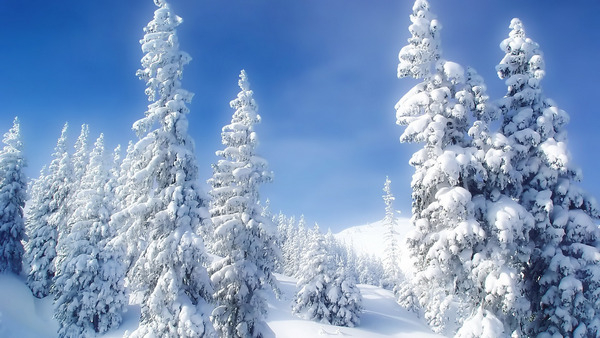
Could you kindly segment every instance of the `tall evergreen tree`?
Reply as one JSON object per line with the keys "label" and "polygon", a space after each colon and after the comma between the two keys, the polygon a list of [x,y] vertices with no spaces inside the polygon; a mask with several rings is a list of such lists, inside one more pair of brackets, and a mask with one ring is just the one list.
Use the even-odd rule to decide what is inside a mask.
{"label": "tall evergreen tree", "polygon": [[386,206],[385,209],[385,216],[383,222],[386,228],[385,240],[384,267],[384,275],[383,286],[390,289],[396,289],[399,276],[398,258],[399,260],[398,248],[396,239],[397,235],[395,230],[396,222],[395,210],[394,210],[393,205],[394,197],[391,191],[391,182],[387,176],[383,190],[384,192],[383,199]]}
{"label": "tall evergreen tree", "polygon": [[32,186],[31,198],[26,219],[26,231],[29,238],[25,246],[27,261],[30,269],[27,278],[27,283],[35,296],[39,298],[45,297],[49,294],[55,272],[55,263],[57,244],[60,232],[66,228],[66,220],[67,212],[66,201],[68,194],[71,163],[66,146],[68,124],[65,124],[56,145],[52,161],[47,170],[42,170],[39,177]]}
{"label": "tall evergreen tree", "polygon": [[[119,202],[117,196],[118,181],[121,168],[121,146],[119,145],[113,150],[112,161],[109,172],[109,176],[108,181],[106,187],[106,193],[111,217],[117,210],[118,212]],[[116,237],[117,233],[114,234]]]}
{"label": "tall evergreen tree", "polygon": [[540,83],[545,74],[543,56],[537,43],[527,37],[520,19],[512,19],[509,36],[499,45],[506,54],[497,67],[499,77],[505,81],[508,91],[500,105],[503,111],[502,133],[512,143],[514,150],[510,157],[514,172],[513,184],[507,191],[531,213],[536,223],[530,234],[531,259],[525,273],[527,296],[531,302],[533,322],[525,328],[528,335],[535,336],[593,336],[600,332],[600,292],[598,278],[600,274],[600,232],[592,219],[598,219],[599,213],[595,201],[581,190],[575,183],[580,180],[580,171],[572,165],[566,145],[567,141],[565,126],[569,120],[568,114],[557,107],[555,103],[544,96]]}
{"label": "tall evergreen tree", "polygon": [[261,119],[257,113],[258,107],[253,98],[253,94],[244,69],[240,74],[239,85],[241,90],[230,105],[235,110],[230,124],[223,127],[222,140],[225,149],[216,152],[217,156],[223,157],[213,166],[213,177],[208,181],[212,188],[210,193],[213,198],[210,210],[215,229],[214,236],[215,241],[214,248],[216,253],[222,255],[224,259],[214,262],[210,269],[211,279],[215,288],[214,298],[218,304],[211,317],[216,329],[221,337],[264,337],[272,334],[265,322],[267,307],[264,293],[268,285],[275,288],[274,265],[278,251],[275,245],[276,228],[271,219],[262,216],[259,203],[259,185],[272,180],[272,174],[267,168],[267,162],[256,154],[258,141],[254,127]]}
{"label": "tall evergreen tree", "polygon": [[200,337],[211,336],[215,333],[209,321],[207,303],[213,291],[204,264],[206,260],[203,241],[197,234],[201,227],[210,226],[210,220],[205,204],[206,199],[197,182],[197,169],[193,142],[188,133],[187,106],[193,95],[181,87],[181,79],[184,65],[192,59],[187,53],[180,51],[176,31],[183,19],[175,15],[166,1],[156,0],[158,8],[154,13],[154,17],[145,28],[144,38],[140,41],[144,55],[141,62],[143,67],[136,74],[147,83],[146,93],[151,103],[143,118],[134,123],[133,128],[140,139],[127,154],[126,162],[128,187],[124,189],[122,209],[113,218],[115,223],[124,228],[119,237],[120,243],[127,243],[128,254],[132,263],[129,275],[130,286],[142,296],[140,327],[130,335],[134,337],[155,336]]}
{"label": "tall evergreen tree", "polygon": [[110,201],[107,194],[109,172],[104,162],[104,144],[103,135],[100,135],[91,154],[72,204],[73,212],[68,221],[70,230],[69,234],[64,238],[59,256],[54,287],[55,304],[55,317],[59,323],[59,337],[85,337],[104,332],[119,325],[122,319],[122,313],[128,302],[124,288],[125,268],[122,261],[120,248],[107,245],[115,232],[108,224],[110,215]]}
{"label": "tall evergreen tree", "polygon": [[[435,332],[452,332],[453,328],[445,327],[454,324],[449,321],[450,314],[465,311],[454,307],[465,303],[458,299],[471,289],[465,265],[465,258],[470,259],[474,247],[483,240],[483,232],[475,218],[471,192],[463,187],[466,171],[464,159],[470,155],[465,154],[463,137],[466,133],[466,108],[457,101],[456,93],[462,90],[449,78],[445,72],[439,72],[434,76],[434,80],[417,85],[398,103],[398,124],[408,125],[401,138],[402,142],[425,142],[426,146],[411,157],[410,164],[416,167],[412,182],[413,192],[412,222],[415,227],[407,237],[408,249],[416,260],[416,274],[413,286],[421,305],[425,311],[425,317]],[[446,63],[442,66],[449,65],[456,69],[456,64]]]}
{"label": "tall evergreen tree", "polygon": [[[480,308],[486,309],[495,323],[526,313],[526,306],[513,299],[521,296],[523,264],[527,259],[527,249],[511,251],[526,242],[530,224],[527,213],[492,185],[507,183],[510,167],[494,171],[488,170],[511,155],[501,153],[497,163],[487,163],[489,131],[486,123],[497,114],[495,108],[488,104],[482,79],[471,69],[466,70],[458,64],[439,59],[431,72],[420,71],[420,77],[410,73],[399,73],[400,77],[410,75],[425,79],[404,96],[396,105],[398,124],[407,126],[401,137],[401,142],[423,142],[426,146],[413,155],[410,162],[415,168],[412,182],[413,194],[412,222],[416,228],[407,237],[408,248],[415,261],[415,277],[400,290],[400,303],[413,308],[415,299],[424,312],[425,318],[436,332],[453,333],[461,327],[462,323]],[[440,23],[429,20],[426,1],[416,0],[414,9],[423,20],[413,21],[410,32],[430,32],[432,27],[436,28],[435,38],[439,38]],[[434,49],[429,56],[420,55],[417,60],[437,60],[441,53]],[[439,41],[433,43],[427,35],[426,46],[439,46]],[[504,331],[518,329],[518,325],[511,323]],[[470,118],[476,119],[471,126]]]}
{"label": "tall evergreen tree", "polygon": [[64,263],[61,260],[67,255],[68,248],[65,247],[66,243],[66,238],[71,232],[72,222],[69,221],[77,207],[77,201],[76,197],[81,189],[81,183],[86,171],[90,156],[89,137],[89,127],[86,123],[81,126],[81,132],[75,143],[73,154],[63,161],[59,170],[59,174],[58,185],[58,189],[64,192],[65,196],[60,199],[59,212],[55,213],[57,220],[58,237],[56,247],[57,257],[56,255],[55,267]]}
{"label": "tall evergreen tree", "polygon": [[469,131],[471,146],[477,168],[465,184],[474,195],[475,218],[485,232],[485,239],[476,249],[473,254],[470,272],[474,286],[468,302],[478,309],[473,309],[457,333],[457,337],[479,337],[484,332],[496,332],[491,336],[522,335],[522,325],[529,317],[529,302],[524,296],[524,282],[523,275],[531,253],[528,234],[533,226],[533,219],[529,213],[505,192],[506,187],[512,183],[513,171],[510,161],[512,145],[500,132],[490,132],[490,123],[499,117],[497,106],[489,103],[485,85],[482,78],[471,68],[467,72],[467,85],[471,87],[475,109],[474,114],[476,119]]}
{"label": "tall evergreen tree", "polygon": [[21,242],[24,238],[25,232],[23,213],[26,197],[26,179],[24,171],[26,164],[22,151],[22,145],[19,120],[15,117],[12,128],[8,132],[4,134],[3,142],[5,145],[0,152],[0,273],[5,272],[11,272],[18,274],[21,272],[24,249]]}

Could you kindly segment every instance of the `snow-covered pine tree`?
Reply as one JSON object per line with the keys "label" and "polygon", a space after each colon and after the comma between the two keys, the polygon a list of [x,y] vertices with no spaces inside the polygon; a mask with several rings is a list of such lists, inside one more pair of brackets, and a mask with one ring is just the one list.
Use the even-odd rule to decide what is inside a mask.
{"label": "snow-covered pine tree", "polygon": [[292,256],[290,258],[290,272],[289,276],[297,278],[301,277],[302,258],[308,246],[309,230],[306,225],[305,216],[302,214],[299,218],[293,241],[291,243],[292,247],[290,252]]}
{"label": "snow-covered pine tree", "polygon": [[[408,249],[415,262],[415,275],[411,283],[404,285],[400,291],[400,302],[417,298],[423,310],[425,318],[435,332],[452,333],[466,316],[472,312],[471,294],[475,288],[469,276],[473,251],[484,241],[485,233],[475,218],[475,209],[471,193],[465,186],[470,177],[476,176],[478,168],[467,138],[468,118],[474,109],[471,87],[466,83],[466,74],[463,67],[453,62],[439,60],[433,72],[433,60],[439,59],[439,33],[440,25],[429,12],[427,1],[417,0],[414,7],[415,15],[421,20],[413,21],[410,32],[429,32],[434,26],[436,34],[431,35],[436,41],[427,41],[425,45],[437,47],[421,54],[416,60],[425,60],[419,72],[398,73],[400,77],[411,75],[425,80],[408,92],[396,105],[397,124],[406,126],[400,142],[422,142],[426,145],[412,156],[409,163],[416,168],[411,184],[413,189],[412,221],[414,228],[407,238]],[[417,36],[425,40],[424,35]]]}
{"label": "snow-covered pine tree", "polygon": [[283,222],[282,229],[286,232],[285,237],[286,239],[282,246],[282,273],[287,276],[294,276],[296,273],[295,267],[296,257],[297,253],[295,249],[297,246],[299,229],[297,227],[295,219],[295,216],[293,216],[284,219]]}
{"label": "snow-covered pine tree", "polygon": [[75,143],[74,148],[74,152],[71,158],[72,158],[73,175],[72,180],[73,184],[72,189],[73,194],[77,194],[76,193],[79,188],[79,185],[85,173],[87,166],[89,162],[90,153],[89,138],[89,127],[86,123],[81,126],[81,131],[79,136]]}
{"label": "snow-covered pine tree", "polygon": [[346,270],[346,252],[334,237],[330,229],[329,229],[325,237],[325,243],[329,255],[332,260],[335,272],[331,284],[326,287],[326,294],[328,301],[329,312],[330,314],[329,321],[332,325],[352,327],[357,326],[360,322],[360,314],[362,310],[362,296],[356,284],[356,280],[353,275]]}
{"label": "snow-covered pine tree", "polygon": [[331,305],[327,295],[328,288],[335,278],[335,265],[332,257],[327,249],[324,236],[319,231],[318,224],[308,234],[309,239],[308,246],[302,258],[304,263],[301,267],[300,276],[297,285],[298,291],[295,297],[293,308],[293,312],[302,318],[327,323],[331,323]]}
{"label": "snow-covered pine tree", "polygon": [[109,178],[109,172],[104,162],[104,139],[101,133],[89,157],[89,162],[79,182],[77,191],[72,203],[73,211],[68,220],[70,231],[62,241],[62,249],[59,254],[53,293],[55,297],[55,316],[59,324],[59,337],[89,337],[116,327],[121,323],[122,313],[128,302],[124,289],[125,267],[122,260],[124,252],[118,247],[108,245],[108,241],[114,236],[114,230],[109,225],[111,207],[107,192]]}
{"label": "snow-covered pine tree", "polygon": [[214,298],[218,304],[210,317],[220,337],[265,337],[273,334],[265,321],[267,309],[264,293],[269,285],[275,288],[274,265],[278,251],[275,247],[276,226],[271,220],[261,216],[259,201],[259,185],[272,180],[272,173],[267,168],[267,161],[255,154],[258,141],[254,128],[255,124],[260,122],[260,117],[246,73],[242,70],[239,77],[240,92],[230,105],[235,110],[231,122],[222,129],[222,142],[225,148],[215,153],[221,158],[213,167],[213,177],[208,181],[212,188],[209,193],[213,198],[210,210],[215,229],[214,236],[214,251],[224,257],[210,267],[211,280],[215,288]]}
{"label": "snow-covered pine tree", "polygon": [[391,191],[391,182],[387,176],[383,189],[384,193],[383,198],[385,205],[385,216],[383,222],[386,228],[384,258],[383,262],[384,268],[384,276],[382,282],[384,288],[394,290],[397,285],[399,277],[399,261],[398,247],[396,239],[397,236],[395,231],[396,221],[395,211],[393,207],[394,196]]}
{"label": "snow-covered pine tree", "polygon": [[176,28],[182,21],[164,0],[156,0],[155,4],[159,7],[154,13],[154,17],[145,28],[144,38],[140,41],[144,55],[141,68],[136,74],[146,82],[148,99],[151,103],[143,118],[134,123],[133,128],[140,139],[128,152],[126,162],[128,185],[122,198],[124,208],[115,215],[114,223],[125,230],[119,234],[117,242],[128,243],[128,254],[133,263],[129,272],[130,287],[141,295],[141,318],[139,327],[131,333],[131,337],[160,336],[197,337],[214,335],[206,300],[211,299],[212,289],[204,264],[206,260],[203,241],[197,234],[201,227],[210,226],[210,219],[205,204],[206,199],[197,182],[197,169],[193,142],[188,133],[187,104],[193,95],[180,87],[183,68],[191,59],[188,54],[179,50]]}
{"label": "snow-covered pine tree", "polygon": [[59,231],[56,249],[57,254],[55,266],[62,264],[61,259],[65,257],[67,248],[64,247],[64,239],[70,234],[72,223],[68,220],[73,215],[77,202],[75,198],[78,194],[82,180],[89,162],[90,151],[89,142],[89,127],[86,123],[81,126],[81,132],[74,145],[74,152],[70,157],[70,163],[64,163],[63,168],[69,172],[69,176],[58,181],[66,183],[58,188],[66,191],[67,196],[63,198],[65,204],[61,204],[60,220],[62,220],[62,226],[56,226]]}
{"label": "snow-covered pine tree", "polygon": [[472,192],[475,209],[475,218],[485,233],[485,241],[474,250],[470,272],[474,286],[469,295],[473,309],[457,333],[457,337],[479,337],[483,334],[490,336],[522,335],[521,325],[529,316],[529,302],[524,296],[524,286],[523,273],[529,258],[528,234],[533,225],[533,219],[525,209],[503,192],[512,181],[512,169],[510,162],[512,147],[503,135],[497,132],[490,132],[489,124],[499,116],[497,106],[489,103],[485,85],[482,78],[472,69],[467,69],[467,78],[466,83],[470,88],[473,110],[475,121],[469,131],[475,158],[471,170],[473,175],[468,176],[465,185]]}
{"label": "snow-covered pine tree", "polygon": [[23,210],[25,206],[27,183],[24,171],[26,164],[22,151],[22,145],[19,119],[15,117],[12,128],[8,132],[4,134],[3,142],[5,145],[0,152],[0,273],[9,272],[21,274],[24,249],[21,242],[24,238],[25,232],[25,228],[23,214]]}
{"label": "snow-covered pine tree", "polygon": [[289,232],[287,220],[286,216],[280,211],[278,215],[273,217],[273,220],[277,227],[277,244],[280,250],[281,254],[277,261],[275,265],[275,272],[279,273],[283,273],[286,262],[285,259],[286,250],[286,246],[289,242]]}
{"label": "snow-covered pine tree", "polygon": [[[119,228],[122,228],[121,224],[124,224],[127,217],[127,211],[123,211],[133,202],[133,189],[135,188],[131,183],[129,175],[134,173],[131,167],[132,162],[134,157],[133,152],[134,146],[133,141],[130,140],[127,147],[125,157],[120,161],[119,166],[114,168],[115,182],[114,192],[115,194],[115,212],[111,218],[111,222]],[[130,257],[128,252],[128,262],[131,262]],[[123,229],[119,230],[120,234]]]}
{"label": "snow-covered pine tree", "polygon": [[49,294],[55,272],[55,263],[57,244],[60,231],[66,228],[66,219],[67,213],[66,202],[68,194],[71,164],[66,145],[68,124],[65,124],[56,145],[52,161],[47,170],[42,170],[39,177],[32,186],[30,204],[26,217],[26,232],[29,238],[25,246],[27,262],[29,266],[29,270],[27,278],[27,283],[35,297],[42,298]]}
{"label": "snow-covered pine tree", "polygon": [[599,214],[595,201],[581,190],[575,183],[580,180],[580,172],[572,164],[566,147],[567,139],[565,128],[570,116],[543,95],[540,83],[545,74],[543,57],[538,44],[526,36],[522,22],[518,19],[513,19],[510,24],[511,34],[499,45],[506,54],[497,67],[499,77],[505,81],[508,91],[501,103],[504,115],[501,132],[513,145],[511,163],[515,171],[515,182],[509,191],[532,215],[536,223],[530,234],[530,245],[533,249],[525,274],[527,296],[531,303],[533,322],[525,328],[526,334],[533,336],[594,336],[600,332],[600,291],[598,279],[600,272],[599,230],[592,218],[598,218]]}
{"label": "snow-covered pine tree", "polygon": [[355,278],[349,274],[344,265],[339,265],[336,269],[333,281],[327,289],[327,296],[329,304],[330,322],[332,325],[352,327],[357,326],[360,322],[360,316],[362,309],[362,296],[356,284]]}
{"label": "snow-covered pine tree", "polygon": [[[109,171],[109,178],[107,183],[105,192],[107,197],[109,210],[111,217],[118,209],[119,203],[117,199],[117,194],[118,182],[121,166],[121,147],[119,144],[113,151],[112,162]],[[114,234],[116,237],[117,233]]]}

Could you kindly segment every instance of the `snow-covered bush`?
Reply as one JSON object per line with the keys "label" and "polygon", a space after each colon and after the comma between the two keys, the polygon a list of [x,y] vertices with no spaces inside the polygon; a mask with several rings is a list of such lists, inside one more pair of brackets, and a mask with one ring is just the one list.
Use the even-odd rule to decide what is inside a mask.
{"label": "snow-covered bush", "polygon": [[309,232],[308,250],[303,255],[303,264],[300,273],[300,277],[297,284],[299,290],[296,295],[293,307],[293,312],[303,318],[322,322],[334,325],[354,327],[360,323],[360,314],[362,310],[362,297],[353,276],[347,272],[342,260],[338,258],[341,252],[334,246],[335,242],[330,232],[325,238],[320,232],[317,224],[314,229]]}
{"label": "snow-covered bush", "polygon": [[303,256],[304,263],[302,267],[297,285],[299,290],[296,295],[293,307],[293,312],[303,318],[327,323],[331,323],[330,319],[331,317],[329,300],[327,296],[327,288],[332,284],[335,277],[335,268],[333,258],[328,251],[326,245],[323,235],[319,233],[319,228],[315,227],[309,234],[310,238],[309,245]]}

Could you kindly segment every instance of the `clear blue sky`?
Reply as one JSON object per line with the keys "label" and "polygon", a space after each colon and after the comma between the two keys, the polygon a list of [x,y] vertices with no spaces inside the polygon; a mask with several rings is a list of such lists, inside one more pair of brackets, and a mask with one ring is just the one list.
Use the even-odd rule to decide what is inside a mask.
{"label": "clear blue sky", "polygon": [[[398,143],[402,128],[395,124],[394,104],[416,81],[396,78],[397,53],[406,42],[412,1],[373,0],[171,0],[173,10],[185,20],[178,30],[181,48],[194,58],[184,71],[183,87],[196,94],[190,108],[190,130],[195,141],[201,181],[211,177],[210,164],[217,160],[213,152],[220,148],[220,130],[232,117],[228,102],[238,93],[237,77],[241,68],[247,70],[264,121],[257,129],[260,141],[259,151],[275,173],[275,181],[262,189],[261,196],[270,198],[273,209],[291,215],[305,214],[308,222],[338,230],[344,227],[375,221],[383,217],[382,188],[386,174],[390,176],[397,209],[410,216],[410,182],[413,169],[406,163],[417,147]],[[81,123],[89,123],[92,135],[104,132],[110,148],[136,137],[130,130],[132,123],[143,115],[147,104],[143,82],[134,77],[142,54],[138,42],[156,7],[151,0],[62,1],[32,0],[1,0],[0,5],[0,130],[7,131],[15,114],[20,116],[31,176],[36,178],[42,165],[48,162],[63,122],[70,122],[71,143],[77,137]],[[595,62],[600,54],[600,1],[533,1],[430,0],[432,10],[443,23],[442,37],[443,57],[476,68],[485,78],[492,97],[501,97],[506,89],[493,70],[503,55],[497,45],[507,36],[511,17],[522,18],[529,36],[539,43],[545,55],[547,74],[543,84],[546,94],[571,115],[569,134],[573,161],[583,169],[585,189],[600,198],[598,135],[600,128],[598,101],[600,69]]]}

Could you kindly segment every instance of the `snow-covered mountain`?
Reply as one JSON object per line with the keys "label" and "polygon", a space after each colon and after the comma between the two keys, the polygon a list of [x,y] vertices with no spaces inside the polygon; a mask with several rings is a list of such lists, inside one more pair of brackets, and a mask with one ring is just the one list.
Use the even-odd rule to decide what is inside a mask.
{"label": "snow-covered mountain", "polygon": [[[357,254],[366,254],[375,255],[381,258],[383,258],[385,246],[385,236],[387,229],[383,221],[377,221],[369,224],[354,226],[345,229],[334,235],[335,238],[342,243],[352,246]],[[397,243],[402,244],[407,232],[412,228],[409,218],[398,218],[395,226],[395,230],[397,238]]]}
{"label": "snow-covered mountain", "polygon": [[[440,337],[430,331],[426,325],[413,314],[399,307],[390,291],[368,285],[359,285],[363,300],[364,309],[361,318],[361,324],[354,328],[340,327],[301,319],[291,314],[291,305],[297,289],[295,279],[276,274],[283,295],[279,300],[271,293],[268,300],[269,312],[267,322],[278,338],[314,338],[326,336],[349,336],[363,338],[396,337]],[[22,279],[11,274],[1,274],[0,279],[0,337],[39,338],[55,337],[58,325],[52,317],[52,297],[41,299],[34,298]],[[100,336],[106,338],[122,337],[126,331],[131,332],[137,327],[140,313],[139,305],[130,305],[123,322],[119,328]]]}

